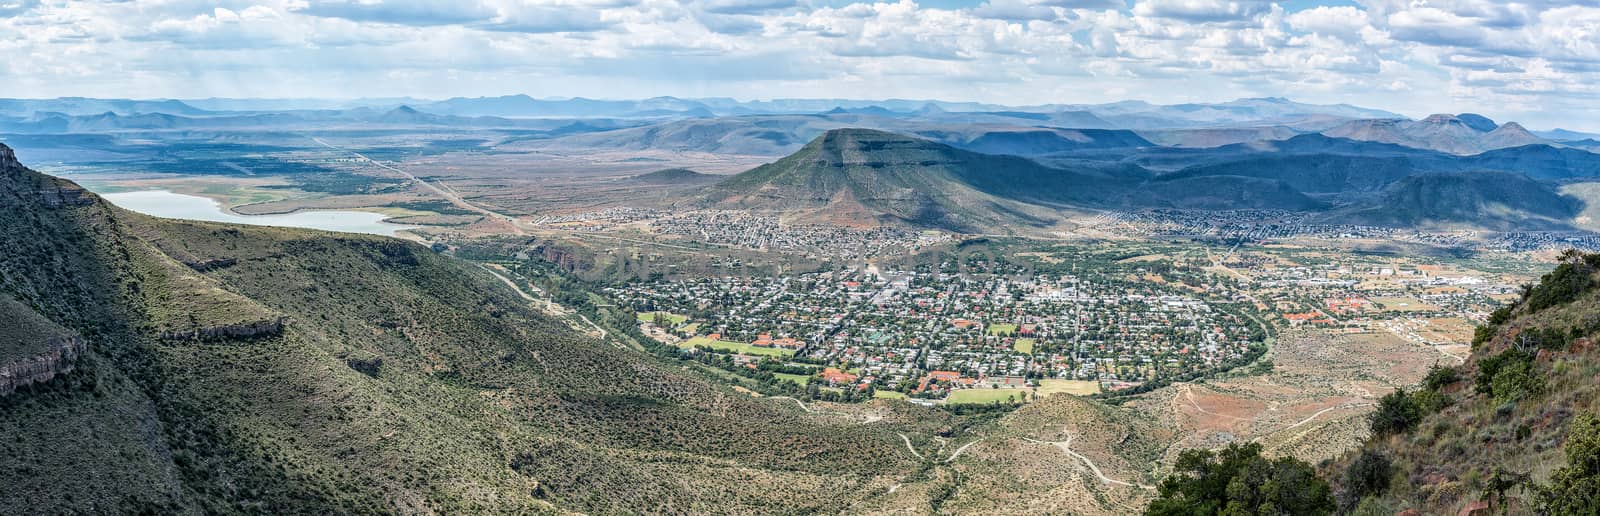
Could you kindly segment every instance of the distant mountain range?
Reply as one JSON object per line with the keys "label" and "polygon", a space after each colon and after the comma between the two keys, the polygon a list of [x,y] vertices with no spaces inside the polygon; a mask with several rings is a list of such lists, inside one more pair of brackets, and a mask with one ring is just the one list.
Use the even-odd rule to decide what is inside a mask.
{"label": "distant mountain range", "polygon": [[[495,97],[455,98],[439,101],[405,98],[338,100],[304,99],[243,99],[141,100],[72,98],[50,99],[0,99],[0,116],[26,117],[41,113],[59,113],[70,116],[115,113],[121,115],[154,114],[205,116],[268,112],[308,111],[385,110],[405,105],[433,114],[475,117],[637,118],[738,116],[760,114],[855,114],[966,123],[993,123],[998,120],[1027,119],[1056,127],[1146,129],[1230,125],[1295,125],[1330,119],[1401,118],[1395,113],[1346,105],[1319,105],[1299,103],[1280,98],[1241,99],[1224,103],[1159,105],[1136,101],[1105,104],[1054,104],[1023,106],[929,100],[784,99],[744,101],[722,98],[689,99],[661,97],[639,100],[602,100],[582,98],[537,99],[523,94]],[[973,118],[985,113],[995,119]]]}
{"label": "distant mountain range", "polygon": [[[1451,226],[1502,229],[1564,229],[1582,207],[1581,201],[1559,194],[1553,181],[1600,178],[1600,155],[1542,144],[1508,148],[1467,156],[1311,134],[1283,141],[1233,145],[1212,149],[1124,148],[1111,154],[1091,148],[1075,156],[1040,162],[1007,155],[985,154],[911,136],[874,130],[843,129],[827,131],[790,156],[729,178],[707,188],[692,201],[701,205],[778,213],[795,220],[895,224],[982,232],[1022,226],[1049,226],[1063,209],[1169,208],[1199,210],[1271,209],[1313,213],[1323,221],[1400,227]],[[1145,166],[1142,161],[1178,165],[1164,170]],[[1130,156],[1115,160],[1093,159],[1097,154]]]}
{"label": "distant mountain range", "polygon": [[[579,155],[601,152],[742,155],[777,161],[702,189],[698,204],[766,210],[796,218],[941,227],[965,231],[1054,224],[1063,208],[1275,209],[1317,213],[1325,220],[1395,225],[1460,224],[1487,227],[1563,227],[1570,209],[1552,183],[1600,179],[1600,141],[1572,131],[1531,132],[1515,122],[1500,123],[1473,113],[1431,115],[1419,121],[1356,106],[1302,104],[1278,97],[1207,104],[1157,105],[1134,101],[1105,104],[1017,106],[917,100],[784,99],[756,101],[662,97],[641,100],[543,99],[514,95],[443,100],[379,99],[344,101],[207,99],[193,101],[65,98],[44,100],[0,99],[0,139],[35,155],[91,161],[114,160],[164,134],[193,135],[197,142],[250,140],[249,134],[299,134],[303,131],[467,131],[483,137],[475,149]],[[631,178],[634,183],[673,186],[659,194],[669,199],[716,181],[716,177],[683,171]],[[1479,192],[1503,176],[1460,174],[1506,172],[1527,179],[1499,181],[1503,192]]]}
{"label": "distant mountain range", "polygon": [[1398,119],[1376,119],[1351,121],[1322,133],[1329,136],[1358,140],[1391,143],[1412,147],[1465,155],[1503,148],[1552,143],[1531,133],[1514,121],[1500,125],[1485,117],[1473,114],[1449,115],[1439,114],[1417,121]]}

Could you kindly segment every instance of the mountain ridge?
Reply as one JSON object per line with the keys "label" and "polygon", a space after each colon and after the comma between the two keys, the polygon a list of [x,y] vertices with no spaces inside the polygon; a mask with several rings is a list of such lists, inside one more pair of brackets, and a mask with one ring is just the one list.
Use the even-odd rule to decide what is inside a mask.
{"label": "mountain ridge", "polygon": [[[69,512],[424,512],[615,513],[673,508],[685,512],[762,512],[803,508],[834,513],[877,491],[913,466],[896,438],[882,428],[807,421],[794,406],[756,399],[583,335],[529,305],[488,273],[416,244],[382,237],[160,219],[120,210],[69,182],[9,164],[0,168],[0,204],[13,214],[0,221],[0,317],[31,313],[83,338],[84,350],[47,380],[0,397],[0,469],[23,472],[0,495],[0,513],[30,512],[43,506]],[[0,357],[43,355],[0,338]],[[681,478],[702,478],[703,484],[681,485]]]}

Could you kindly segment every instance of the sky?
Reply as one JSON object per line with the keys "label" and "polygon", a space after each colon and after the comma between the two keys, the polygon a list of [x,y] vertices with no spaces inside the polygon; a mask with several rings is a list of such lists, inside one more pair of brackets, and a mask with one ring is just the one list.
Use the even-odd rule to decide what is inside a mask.
{"label": "sky", "polygon": [[1282,0],[937,0],[878,2],[851,0],[220,0],[141,0],[97,1],[0,0],[0,96],[158,98],[241,97],[310,98],[490,96],[521,93],[539,97],[639,98],[656,97],[934,99],[1018,105],[1142,100],[1160,103],[1224,101],[1244,97],[1279,96],[1305,102],[1356,104],[1418,117],[1437,112],[1476,112],[1538,128],[1600,129],[1600,0]]}

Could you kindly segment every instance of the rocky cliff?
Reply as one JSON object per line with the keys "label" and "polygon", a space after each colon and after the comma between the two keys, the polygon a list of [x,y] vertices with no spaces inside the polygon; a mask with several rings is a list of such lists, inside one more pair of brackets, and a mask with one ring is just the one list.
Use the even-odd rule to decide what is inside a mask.
{"label": "rocky cliff", "polygon": [[75,337],[53,338],[45,344],[46,349],[43,353],[14,360],[8,363],[0,364],[0,396],[11,395],[18,388],[33,384],[47,382],[59,375],[71,372],[78,357],[86,351],[86,344],[82,339]]}

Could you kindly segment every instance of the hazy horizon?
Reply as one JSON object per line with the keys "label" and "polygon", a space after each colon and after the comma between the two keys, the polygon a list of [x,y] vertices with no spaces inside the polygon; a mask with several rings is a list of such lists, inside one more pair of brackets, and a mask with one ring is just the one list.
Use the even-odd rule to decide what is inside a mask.
{"label": "hazy horizon", "polygon": [[317,2],[295,0],[97,3],[23,1],[0,4],[0,27],[13,36],[3,42],[0,96],[36,98],[75,96],[106,98],[451,98],[525,93],[534,97],[641,98],[903,98],[1014,105],[1093,104],[1138,99],[1157,104],[1222,102],[1238,98],[1283,97],[1314,104],[1349,104],[1421,117],[1431,113],[1473,112],[1537,127],[1600,131],[1600,111],[1592,101],[1600,92],[1600,9],[1593,2],[1452,0],[1436,1],[1009,0],[870,3],[841,0],[689,1],[628,0]]}

